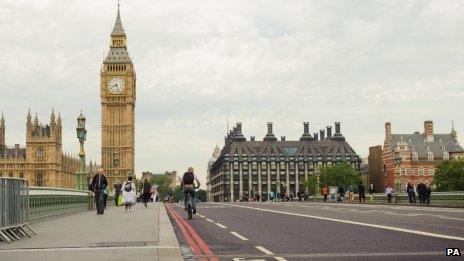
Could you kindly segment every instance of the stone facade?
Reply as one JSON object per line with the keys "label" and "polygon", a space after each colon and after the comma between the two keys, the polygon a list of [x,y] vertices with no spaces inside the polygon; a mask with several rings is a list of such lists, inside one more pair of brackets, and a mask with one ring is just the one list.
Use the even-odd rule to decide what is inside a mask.
{"label": "stone facade", "polygon": [[287,193],[291,191],[295,193],[300,190],[304,190],[303,183],[308,180],[309,175],[316,175],[323,166],[345,162],[350,162],[355,170],[360,170],[361,159],[346,141],[340,130],[340,123],[335,123],[335,132],[332,137],[332,126],[327,126],[327,136],[324,129],[312,136],[309,132],[309,124],[305,122],[303,134],[298,141],[287,141],[283,135],[279,142],[273,133],[272,123],[268,123],[268,132],[262,141],[258,141],[252,136],[249,141],[243,136],[241,122],[237,124],[228,134],[225,138],[225,144],[221,151],[219,156],[209,169],[209,174],[208,182],[211,187],[211,199],[217,202],[241,200],[252,196],[257,197],[262,201],[267,200],[271,191],[278,193]]}
{"label": "stone facade", "polygon": [[212,199],[211,188],[211,170],[213,165],[217,160],[219,157],[221,153],[221,151],[218,145],[217,144],[212,154],[212,156],[208,162],[207,172],[206,187],[207,187],[206,191],[207,197],[207,201],[210,202],[214,199]]}
{"label": "stone facade", "polygon": [[36,114],[33,121],[30,112],[27,114],[26,129],[26,147],[21,147],[18,143],[13,147],[7,147],[5,140],[5,120],[3,114],[0,123],[0,176],[7,177],[14,177],[27,179],[30,186],[66,188],[76,189],[76,172],[79,166],[79,161],[77,156],[65,154],[62,150],[62,125],[60,116],[56,119],[53,111],[51,115],[49,124],[41,124]]}
{"label": "stone facade", "polygon": [[119,5],[118,7],[117,18],[111,36],[110,49],[103,63],[100,75],[100,84],[102,123],[101,149],[102,157],[102,166],[108,179],[109,184],[112,188],[114,181],[119,180],[121,181],[126,180],[129,173],[134,173],[134,135],[135,127],[134,123],[135,113],[136,89],[136,75],[133,64],[127,50],[126,37],[122,24],[120,16]]}
{"label": "stone facade", "polygon": [[433,121],[424,121],[424,133],[416,132],[412,134],[392,134],[392,129],[390,121],[385,124],[385,137],[384,146],[382,152],[382,162],[383,170],[386,175],[388,185],[393,186],[399,190],[404,190],[409,182],[415,186],[421,181],[428,185],[433,182],[435,171],[435,167],[440,161],[447,160],[464,159],[464,151],[457,141],[457,134],[453,126],[451,132],[447,134],[438,134],[434,133]]}

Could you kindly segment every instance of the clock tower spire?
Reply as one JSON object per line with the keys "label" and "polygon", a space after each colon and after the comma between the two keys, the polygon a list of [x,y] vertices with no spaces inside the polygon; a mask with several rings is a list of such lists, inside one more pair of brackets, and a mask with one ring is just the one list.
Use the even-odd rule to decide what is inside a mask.
{"label": "clock tower spire", "polygon": [[102,120],[102,133],[101,140],[102,165],[111,187],[116,180],[124,181],[130,173],[134,173],[134,150],[135,112],[136,90],[136,75],[134,66],[127,50],[127,41],[125,32],[122,24],[120,12],[120,6],[118,1],[118,7],[116,19],[113,29],[110,36],[110,47],[107,55],[103,62],[103,64],[100,74],[100,89]]}

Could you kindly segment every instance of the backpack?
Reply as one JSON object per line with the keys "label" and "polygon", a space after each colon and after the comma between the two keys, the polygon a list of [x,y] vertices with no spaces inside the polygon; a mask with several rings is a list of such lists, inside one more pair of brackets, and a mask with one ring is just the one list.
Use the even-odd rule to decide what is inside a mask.
{"label": "backpack", "polygon": [[127,192],[130,192],[132,189],[131,182],[126,182],[124,186],[124,190]]}
{"label": "backpack", "polygon": [[183,177],[183,183],[187,185],[193,184],[194,182],[194,174],[190,172],[186,172]]}

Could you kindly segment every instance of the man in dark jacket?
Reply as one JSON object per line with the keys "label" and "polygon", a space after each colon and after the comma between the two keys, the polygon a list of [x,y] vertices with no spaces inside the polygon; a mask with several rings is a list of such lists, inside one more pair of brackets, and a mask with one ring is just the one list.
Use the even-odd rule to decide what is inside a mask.
{"label": "man in dark jacket", "polygon": [[421,181],[417,186],[417,192],[419,195],[420,204],[425,204],[426,198],[426,188],[425,184]]}
{"label": "man in dark jacket", "polygon": [[358,184],[358,190],[359,200],[360,204],[361,202],[364,203],[365,201],[365,188],[363,184],[361,183]]}
{"label": "man in dark jacket", "polygon": [[93,177],[92,181],[91,186],[95,194],[95,198],[97,211],[97,214],[104,214],[104,207],[103,196],[104,192],[103,192],[108,185],[108,183],[106,178],[103,174],[103,169],[99,168],[97,174]]}

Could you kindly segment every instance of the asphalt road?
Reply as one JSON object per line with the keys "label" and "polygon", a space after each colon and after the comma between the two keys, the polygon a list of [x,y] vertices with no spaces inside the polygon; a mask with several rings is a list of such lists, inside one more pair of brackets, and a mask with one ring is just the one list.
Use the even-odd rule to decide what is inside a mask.
{"label": "asphalt road", "polygon": [[[281,203],[203,203],[198,206],[198,215],[188,222],[208,246],[215,256],[222,260],[389,260],[451,260],[445,254],[445,248],[457,247],[464,251],[464,209],[376,205],[355,205],[331,203],[326,204],[301,202]],[[186,259],[198,259],[190,250],[178,227],[172,222]],[[174,209],[182,218],[186,219],[186,213],[180,205],[173,204]]]}

